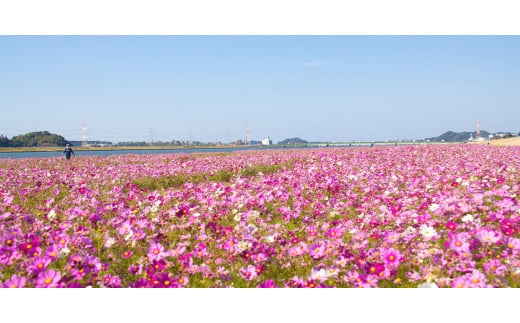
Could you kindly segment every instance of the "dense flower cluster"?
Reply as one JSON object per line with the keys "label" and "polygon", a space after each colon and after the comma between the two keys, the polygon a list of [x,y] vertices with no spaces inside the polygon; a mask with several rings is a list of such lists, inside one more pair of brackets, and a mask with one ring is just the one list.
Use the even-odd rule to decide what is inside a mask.
{"label": "dense flower cluster", "polygon": [[[355,287],[518,287],[520,270],[520,147],[499,148],[480,145],[424,146],[294,150],[248,151],[225,154],[181,154],[137,156],[86,157],[68,161],[56,158],[0,159],[0,287],[18,287]],[[198,182],[183,181],[180,185],[150,189],[135,183],[147,183],[187,175],[198,175]],[[224,170],[235,175],[225,181],[212,176]],[[266,165],[276,165],[276,172],[250,171]]]}

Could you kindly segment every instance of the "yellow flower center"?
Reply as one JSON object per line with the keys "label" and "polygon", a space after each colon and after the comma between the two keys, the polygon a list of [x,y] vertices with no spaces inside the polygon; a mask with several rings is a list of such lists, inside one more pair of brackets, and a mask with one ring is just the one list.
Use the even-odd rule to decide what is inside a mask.
{"label": "yellow flower center", "polygon": [[52,281],[53,280],[49,278],[45,280],[45,284],[50,284]]}

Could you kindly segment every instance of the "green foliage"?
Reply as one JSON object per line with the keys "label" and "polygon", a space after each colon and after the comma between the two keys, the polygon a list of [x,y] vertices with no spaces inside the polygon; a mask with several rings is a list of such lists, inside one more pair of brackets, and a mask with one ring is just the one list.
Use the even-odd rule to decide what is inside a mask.
{"label": "green foliage", "polygon": [[10,147],[36,147],[44,145],[60,146],[64,146],[69,142],[64,139],[64,137],[56,134],[53,134],[47,131],[41,131],[39,132],[33,132],[13,137],[8,143]]}
{"label": "green foliage", "polygon": [[9,140],[6,136],[2,135],[0,135],[0,147],[9,147]]}
{"label": "green foliage", "polygon": [[257,176],[260,172],[266,175],[275,173],[287,165],[283,164],[279,164],[277,165],[260,165],[249,167],[237,172],[226,170],[221,170],[212,174],[194,174],[190,175],[184,174],[179,174],[174,176],[164,177],[147,177],[138,179],[133,181],[132,184],[136,185],[139,189],[156,190],[170,188],[181,187],[186,183],[190,183],[197,184],[210,181],[217,182],[222,182],[229,183],[233,177],[252,177]]}

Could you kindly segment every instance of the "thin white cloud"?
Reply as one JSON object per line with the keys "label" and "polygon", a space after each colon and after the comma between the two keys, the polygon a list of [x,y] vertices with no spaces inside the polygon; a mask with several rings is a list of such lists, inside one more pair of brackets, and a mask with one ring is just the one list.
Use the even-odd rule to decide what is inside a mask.
{"label": "thin white cloud", "polygon": [[305,61],[304,66],[313,67],[321,67],[327,65],[327,62],[322,60],[314,60],[312,61],[306,62]]}

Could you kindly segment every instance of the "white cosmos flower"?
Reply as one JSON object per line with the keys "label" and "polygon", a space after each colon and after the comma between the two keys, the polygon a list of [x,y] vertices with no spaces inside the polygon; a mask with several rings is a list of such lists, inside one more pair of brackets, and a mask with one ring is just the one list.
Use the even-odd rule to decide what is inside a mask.
{"label": "white cosmos flower", "polygon": [[236,221],[240,221],[241,219],[241,218],[240,214],[236,214],[238,215],[235,215],[234,220]]}
{"label": "white cosmos flower", "polygon": [[111,237],[109,237],[105,242],[104,244],[105,248],[109,248],[115,243],[115,239]]}
{"label": "white cosmos flower", "polygon": [[128,234],[128,235],[123,239],[128,240],[133,236],[133,232],[131,229]]}
{"label": "white cosmos flower", "polygon": [[429,205],[428,208],[429,210],[433,212],[434,211],[438,209],[439,205],[434,203],[434,204]]}
{"label": "white cosmos flower", "polygon": [[64,248],[59,251],[58,258],[60,258],[60,259],[65,257],[66,256],[70,253],[70,249],[66,248]]}
{"label": "white cosmos flower", "polygon": [[465,223],[466,223],[474,221],[474,217],[470,214],[468,214],[464,216],[461,220]]}
{"label": "white cosmos flower", "polygon": [[418,285],[418,288],[438,288],[438,287],[435,283],[428,282]]}
{"label": "white cosmos flower", "polygon": [[53,208],[48,214],[47,216],[50,221],[51,221],[55,218],[56,214],[55,210]]}
{"label": "white cosmos flower", "polygon": [[404,234],[408,235],[413,233],[417,230],[416,229],[410,226],[405,229]]}
{"label": "white cosmos flower", "polygon": [[266,237],[266,242],[270,243],[274,242],[274,237],[271,235],[270,235]]}
{"label": "white cosmos flower", "polygon": [[419,232],[426,238],[428,239],[437,235],[436,230],[432,227],[429,226],[425,224],[423,224],[422,226],[421,224],[420,230]]}

